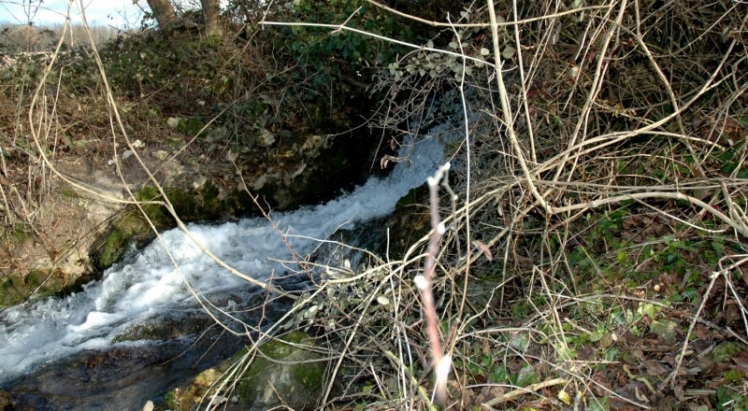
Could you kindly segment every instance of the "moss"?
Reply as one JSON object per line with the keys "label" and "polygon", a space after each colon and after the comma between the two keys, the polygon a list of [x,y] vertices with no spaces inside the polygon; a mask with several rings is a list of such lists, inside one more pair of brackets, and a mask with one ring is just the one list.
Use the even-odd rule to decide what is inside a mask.
{"label": "moss", "polygon": [[214,325],[212,319],[201,317],[199,318],[194,318],[188,321],[178,318],[160,319],[156,321],[148,321],[131,326],[119,333],[114,338],[115,342],[151,340],[153,341],[158,340],[162,341],[173,340],[190,336]]}
{"label": "moss", "polygon": [[134,326],[122,334],[117,335],[113,340],[113,343],[117,343],[127,341],[156,340],[161,339],[165,339],[163,330],[156,325],[139,324]]}
{"label": "moss", "polygon": [[[165,207],[159,204],[141,204],[143,211],[152,222],[158,227],[161,225],[167,225],[172,219]],[[164,200],[157,188],[152,186],[145,186],[138,191],[135,195],[135,197],[138,201],[147,202],[159,202]],[[131,207],[136,210],[141,217],[142,215],[136,207]]]}
{"label": "moss", "polygon": [[117,221],[110,229],[107,235],[95,246],[92,259],[97,267],[102,270],[108,268],[122,257],[130,244],[141,235],[150,231],[150,227],[140,214],[135,214],[135,210],[132,210],[128,213],[120,216]]}
{"label": "moss", "polygon": [[201,206],[205,211],[207,213],[216,214],[219,209],[223,206],[221,202],[218,197],[220,193],[220,191],[218,187],[211,183],[208,183],[201,187],[199,191],[201,202]]}
{"label": "moss", "polygon": [[0,308],[8,307],[20,303],[24,301],[23,290],[19,288],[16,284],[21,282],[19,279],[21,273],[13,272],[3,279],[0,285]]}
{"label": "moss", "polygon": [[[175,226],[175,222],[164,206],[151,203],[163,200],[159,191],[154,186],[145,186],[135,193],[135,198],[142,202],[152,202],[149,204],[141,204],[142,212],[135,206],[129,206],[117,217],[106,234],[94,245],[91,253],[93,262],[100,271],[109,267],[120,259],[131,244],[140,245],[151,239],[153,235],[149,220],[158,229],[170,228]],[[179,195],[180,191],[173,188],[175,203],[185,207],[184,203],[189,203],[188,199]],[[143,211],[147,217],[143,216]]]}
{"label": "moss", "polygon": [[0,281],[0,309],[23,303],[33,297],[35,299],[41,298],[59,293],[69,286],[66,275],[60,271],[51,272],[48,270],[34,270],[27,275],[18,272],[13,272]]}
{"label": "moss", "polygon": [[[295,331],[285,336],[280,340],[274,340],[263,345],[260,349],[270,360],[257,356],[239,384],[238,393],[241,399],[247,403],[255,403],[262,398],[267,402],[267,396],[265,392],[271,382],[278,387],[282,387],[281,392],[283,399],[296,408],[303,408],[309,398],[315,398],[322,385],[326,366],[324,362],[308,362],[319,358],[318,354],[307,349],[295,347],[284,342],[284,341],[296,344],[308,344],[312,341],[306,333]],[[284,364],[276,363],[271,360],[281,360]]]}
{"label": "moss", "polygon": [[123,246],[124,240],[124,236],[121,230],[115,227],[107,236],[102,246],[101,252],[96,259],[97,263],[102,269],[110,266],[122,256],[124,252]]}
{"label": "moss", "polygon": [[291,368],[293,379],[299,382],[310,392],[321,387],[324,378],[325,368],[320,362],[309,366],[302,364],[297,365]]}
{"label": "moss", "polygon": [[25,284],[29,287],[33,287],[35,288],[43,284],[48,277],[49,277],[49,273],[45,270],[34,270],[26,276],[25,280]]}
{"label": "moss", "polygon": [[[192,221],[213,219],[222,215],[233,202],[231,198],[222,201],[218,199],[219,193],[218,187],[209,182],[199,188],[187,190],[171,187],[164,190],[177,215],[184,221]],[[156,223],[157,227],[163,226],[167,227],[174,226],[175,221],[164,205],[148,204],[142,207],[150,219]],[[141,201],[163,201],[163,197],[155,187],[148,186],[143,188],[136,194],[136,198]]]}
{"label": "moss", "polygon": [[69,187],[64,187],[61,192],[62,196],[66,198],[73,199],[78,198],[79,196],[75,190]]}
{"label": "moss", "polygon": [[156,410],[180,410],[181,408],[177,390],[172,390],[165,395],[161,403],[156,406]]}
{"label": "moss", "polygon": [[[99,271],[109,267],[120,259],[131,244],[142,245],[154,237],[148,219],[159,230],[169,229],[176,226],[176,222],[165,206],[153,202],[163,202],[163,197],[156,187],[150,186],[145,186],[135,193],[135,198],[139,201],[152,203],[140,205],[147,216],[147,220],[136,206],[128,206],[113,223],[107,233],[96,243],[91,252],[92,260]],[[215,220],[225,215],[234,213],[236,209],[241,207],[238,195],[229,196],[219,200],[220,189],[215,185],[209,182],[197,189],[182,189],[168,186],[164,190],[176,213],[182,221],[188,222],[206,220]]]}
{"label": "moss", "polygon": [[180,120],[176,127],[177,131],[188,136],[195,136],[204,128],[206,124],[202,121],[196,118],[186,118]]}
{"label": "moss", "polygon": [[16,223],[9,227],[2,230],[2,238],[9,241],[18,243],[22,243],[32,238],[33,232],[27,224],[23,223]]}
{"label": "moss", "polygon": [[713,361],[718,362],[729,362],[731,358],[735,356],[746,349],[745,345],[739,342],[734,342],[728,341],[717,345],[709,356]]}

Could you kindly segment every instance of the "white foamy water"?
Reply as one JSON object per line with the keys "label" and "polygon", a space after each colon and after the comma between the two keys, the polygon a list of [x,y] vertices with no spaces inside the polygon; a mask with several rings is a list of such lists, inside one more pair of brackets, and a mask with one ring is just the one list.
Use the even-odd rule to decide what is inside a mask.
{"label": "white foamy water", "polygon": [[[26,307],[15,307],[0,313],[0,382],[22,375],[33,367],[84,349],[96,349],[110,346],[114,338],[137,324],[178,307],[197,306],[193,294],[185,284],[185,280],[200,294],[208,296],[246,287],[247,283],[223,269],[179,229],[162,233],[162,241],[155,241],[127,263],[108,270],[102,280],[86,285],[84,291],[63,299],[48,299]],[[324,239],[340,228],[349,228],[357,223],[388,214],[394,210],[396,202],[412,188],[421,185],[443,159],[442,146],[434,139],[428,139],[414,145],[410,143],[409,162],[400,163],[386,179],[370,179],[367,183],[329,203],[288,213],[273,213],[271,217],[280,231],[287,234],[289,243],[297,254],[303,256],[311,252],[318,243],[301,237]],[[228,264],[244,274],[261,280],[284,272],[284,267],[275,260],[290,261],[291,257],[287,247],[266,219],[254,218],[216,226],[189,225],[189,230],[199,242]],[[175,269],[164,249],[164,243],[178,263],[179,270]]]}

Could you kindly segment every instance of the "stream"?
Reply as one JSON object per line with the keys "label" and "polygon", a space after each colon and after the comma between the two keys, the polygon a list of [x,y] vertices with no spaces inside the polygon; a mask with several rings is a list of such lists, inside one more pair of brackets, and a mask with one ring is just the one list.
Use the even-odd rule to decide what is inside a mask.
{"label": "stream", "polygon": [[159,399],[170,389],[234,353],[246,343],[246,333],[270,324],[288,309],[290,302],[272,295],[232,274],[201,250],[203,246],[241,273],[286,289],[308,288],[313,285],[309,275],[299,270],[289,249],[302,258],[313,253],[319,244],[315,239],[325,239],[340,229],[348,229],[393,212],[397,201],[411,189],[422,184],[443,159],[443,148],[435,136],[415,142],[407,140],[399,154],[410,159],[398,164],[386,178],[373,178],[353,191],[327,203],[286,213],[271,213],[272,224],[265,218],[253,218],[217,225],[188,225],[197,243],[179,229],[164,232],[147,247],[129,254],[124,260],[105,272],[101,280],[87,284],[81,292],[62,298],[52,298],[10,308],[0,313],[0,389],[7,391],[17,406],[48,410],[86,409],[91,410],[141,410],[146,401]]}

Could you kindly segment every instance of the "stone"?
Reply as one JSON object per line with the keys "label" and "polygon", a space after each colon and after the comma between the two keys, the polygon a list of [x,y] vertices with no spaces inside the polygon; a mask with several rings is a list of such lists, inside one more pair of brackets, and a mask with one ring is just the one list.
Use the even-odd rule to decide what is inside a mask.
{"label": "stone", "polygon": [[[241,380],[238,387],[239,399],[255,409],[269,409],[284,404],[296,410],[311,409],[315,408],[316,401],[321,395],[326,365],[324,361],[320,361],[320,355],[306,348],[289,344],[280,340],[275,340],[265,344],[259,349],[263,355],[257,355],[250,367]],[[305,333],[296,331],[291,333],[284,337],[286,341],[301,345],[309,345],[312,341]]]}
{"label": "stone", "polygon": [[[205,371],[193,379],[189,385],[175,389],[165,396],[164,406],[173,410],[190,410],[197,402],[204,401],[204,405],[221,403],[228,410],[265,410],[284,405],[296,410],[309,410],[314,409],[324,387],[323,382],[327,364],[318,353],[309,349],[314,342],[306,333],[294,331],[278,339],[263,344],[251,364],[241,377],[235,380],[235,385],[230,381],[226,383],[220,381],[229,370],[247,357],[249,353],[248,349],[243,350],[219,365]],[[212,391],[212,387],[234,385],[236,389],[226,393]]]}

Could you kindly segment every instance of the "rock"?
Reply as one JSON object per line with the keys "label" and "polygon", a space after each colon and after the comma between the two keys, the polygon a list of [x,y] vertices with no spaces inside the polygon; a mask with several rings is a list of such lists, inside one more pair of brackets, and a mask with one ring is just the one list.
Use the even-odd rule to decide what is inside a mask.
{"label": "rock", "polygon": [[[321,393],[324,374],[326,367],[325,362],[309,362],[320,359],[320,354],[304,348],[290,345],[281,341],[277,340],[265,344],[261,347],[261,351],[268,359],[258,355],[240,382],[238,389],[240,400],[257,409],[266,410],[284,404],[296,410],[309,409],[314,408],[315,404]],[[310,344],[312,340],[304,332],[293,332],[283,338],[288,341],[303,345]]]}
{"label": "rock", "polygon": [[193,189],[199,189],[204,186],[207,182],[208,180],[205,176],[201,175],[200,175],[193,181],[192,185]]}
{"label": "rock", "polygon": [[205,371],[195,378],[188,386],[175,389],[166,396],[164,407],[174,410],[188,410],[205,398],[205,407],[210,402],[214,405],[220,403],[229,410],[265,410],[284,405],[296,410],[314,409],[324,387],[323,379],[327,364],[321,360],[321,355],[305,347],[313,343],[312,339],[303,332],[295,331],[279,339],[263,344],[249,367],[235,384],[235,390],[226,393],[213,391],[213,387],[228,385],[220,382],[231,368],[248,355],[246,348],[218,366]]}
{"label": "rock", "polygon": [[[183,222],[205,221],[261,214],[254,198],[265,208],[280,212],[301,206],[323,203],[367,180],[379,140],[377,136],[365,135],[293,134],[282,130],[276,133],[266,130],[265,142],[269,147],[230,146],[222,156],[207,138],[225,141],[227,130],[223,127],[211,127],[201,132],[207,139],[188,146],[184,139],[200,132],[206,124],[196,119],[172,118],[166,121],[178,129],[159,129],[166,136],[163,141],[134,139],[131,149],[122,148],[116,157],[70,155],[56,161],[55,167],[65,179],[51,176],[44,202],[26,205],[34,210],[34,227],[20,222],[4,228],[0,262],[14,268],[0,277],[0,308],[62,292],[77,291],[82,284],[97,278],[133,246],[142,246],[153,238],[152,228],[137,207],[122,203],[133,193],[137,199],[150,202],[143,207],[149,219],[161,230],[172,228],[177,224],[165,208],[154,203],[164,200],[152,183],[148,174],[135,159],[136,150],[143,150],[139,159],[153,173]],[[86,150],[106,150],[108,144],[98,139],[71,140],[69,145],[85,142]],[[117,160],[121,167],[112,167]]]}

